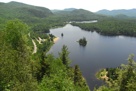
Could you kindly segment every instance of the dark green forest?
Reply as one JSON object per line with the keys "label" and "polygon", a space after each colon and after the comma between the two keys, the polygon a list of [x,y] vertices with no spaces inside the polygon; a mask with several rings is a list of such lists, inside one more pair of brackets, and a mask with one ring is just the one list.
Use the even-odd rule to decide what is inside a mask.
{"label": "dark green forest", "polygon": [[[16,2],[2,3],[1,1],[0,6],[0,91],[90,91],[90,90],[82,74],[78,65],[71,67],[70,64],[72,60],[69,59],[69,53],[68,49],[66,45],[63,46],[58,58],[56,58],[51,54],[46,54],[50,48],[54,44],[53,40],[55,36],[49,33],[51,28],[59,27],[63,26],[71,21],[82,21],[99,20],[95,23],[72,23],[72,25],[77,26],[87,31],[95,31],[102,35],[113,36],[121,35],[132,36],[136,37],[136,18],[131,18],[113,17],[101,15],[82,9],[74,9],[70,11],[64,11],[52,12],[48,8],[34,6]],[[97,73],[97,78],[101,79],[105,81],[106,85],[104,85],[94,89],[94,91],[135,91],[136,87],[136,71],[135,73],[136,64],[133,59],[134,55],[130,55],[128,59],[128,64],[115,68],[108,68],[101,71]],[[85,38],[84,38],[82,40],[78,40],[84,45],[88,44]],[[103,79],[101,73],[106,75],[106,79]],[[38,51],[34,52],[34,50],[36,47]],[[85,40],[85,44],[83,40]],[[41,37],[41,42],[40,40]]]}
{"label": "dark green forest", "polygon": [[122,20],[113,19],[110,19],[106,20],[101,20],[96,23],[72,23],[72,25],[77,26],[78,26],[83,29],[87,31],[95,31],[99,33],[100,34],[110,36],[124,35],[128,36],[132,36],[136,37],[136,20],[128,20],[130,19]]}

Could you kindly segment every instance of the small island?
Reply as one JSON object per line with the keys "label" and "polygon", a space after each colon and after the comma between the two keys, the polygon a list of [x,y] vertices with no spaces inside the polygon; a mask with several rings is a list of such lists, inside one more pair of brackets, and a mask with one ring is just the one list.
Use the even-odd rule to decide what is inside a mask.
{"label": "small island", "polygon": [[87,41],[85,37],[82,38],[78,40],[80,41],[78,41],[81,46],[86,46],[87,42]]}
{"label": "small island", "polygon": [[62,38],[63,37],[63,33],[61,33]]}

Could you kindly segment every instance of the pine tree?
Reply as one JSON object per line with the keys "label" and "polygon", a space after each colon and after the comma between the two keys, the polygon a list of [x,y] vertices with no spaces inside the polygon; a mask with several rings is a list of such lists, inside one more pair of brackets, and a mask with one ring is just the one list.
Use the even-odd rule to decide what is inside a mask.
{"label": "pine tree", "polygon": [[84,82],[83,79],[83,78],[78,65],[75,65],[74,72],[74,84],[77,85],[81,86],[82,87]]}
{"label": "pine tree", "polygon": [[61,59],[63,64],[67,67],[69,66],[69,60],[68,56],[69,54],[68,49],[66,45],[63,45],[61,53],[59,53],[60,57],[60,59]]}

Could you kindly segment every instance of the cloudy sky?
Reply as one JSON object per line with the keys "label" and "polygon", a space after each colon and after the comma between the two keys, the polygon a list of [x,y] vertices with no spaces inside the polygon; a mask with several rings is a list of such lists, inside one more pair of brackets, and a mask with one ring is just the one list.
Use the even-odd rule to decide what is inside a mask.
{"label": "cloudy sky", "polygon": [[[82,8],[90,11],[95,12],[102,9],[106,9],[110,10],[117,9],[129,9],[136,8],[136,1],[134,0],[14,0],[15,1],[24,3],[38,6],[42,6],[50,9],[57,9],[72,8]],[[8,2],[13,1],[11,0],[0,0],[0,2]]]}

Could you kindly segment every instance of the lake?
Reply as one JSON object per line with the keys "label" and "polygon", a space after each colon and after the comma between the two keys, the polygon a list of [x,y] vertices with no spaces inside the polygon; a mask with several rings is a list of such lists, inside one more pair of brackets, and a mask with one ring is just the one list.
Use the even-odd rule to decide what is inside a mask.
{"label": "lake", "polygon": [[[78,27],[74,26],[70,25],[72,24],[68,24],[61,28],[50,29],[50,33],[56,36],[57,37],[59,37],[59,40],[53,45],[48,53],[53,53],[55,57],[58,57],[58,52],[60,52],[63,45],[65,45],[67,46],[70,53],[69,57],[70,57],[71,61],[72,59],[71,66],[77,65],[75,64],[79,65],[80,68],[84,77],[86,80],[91,90],[95,87],[93,86],[100,86],[103,82],[99,80],[96,79],[95,75],[100,69],[105,68],[117,67],[121,64],[123,63],[126,64],[127,62],[128,55],[134,53],[132,54],[136,54],[136,38],[132,37],[122,36],[105,36],[101,35],[94,31],[95,32],[91,32],[85,31]],[[80,46],[78,42],[77,41],[81,38],[83,38],[84,36],[87,40],[87,45],[84,47]],[[65,36],[61,37],[61,33],[65,34],[63,35]]]}

